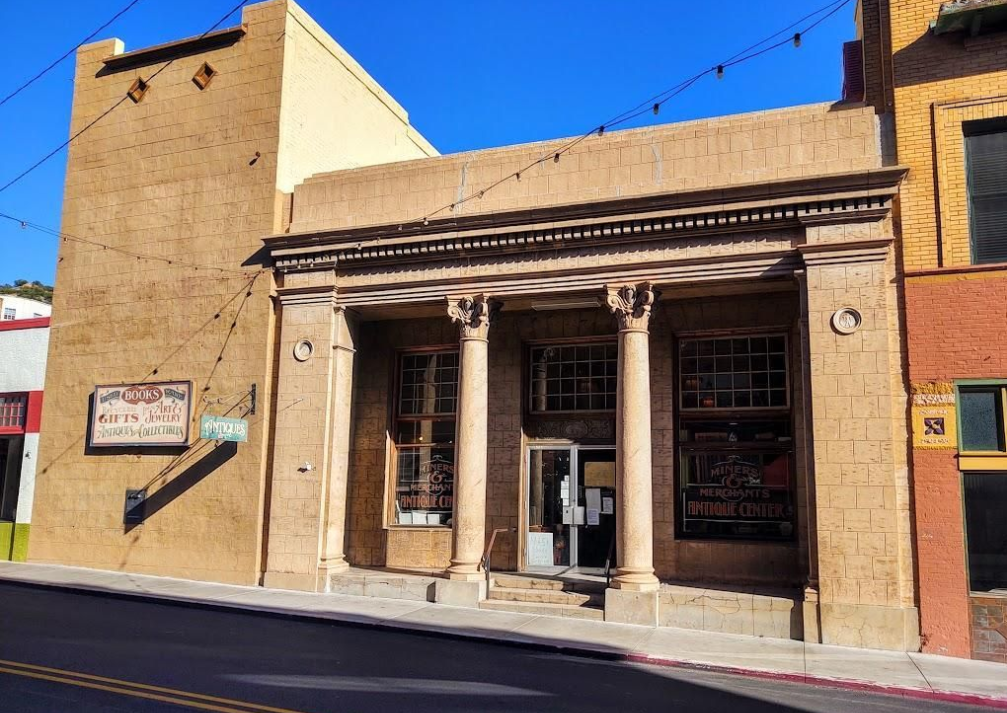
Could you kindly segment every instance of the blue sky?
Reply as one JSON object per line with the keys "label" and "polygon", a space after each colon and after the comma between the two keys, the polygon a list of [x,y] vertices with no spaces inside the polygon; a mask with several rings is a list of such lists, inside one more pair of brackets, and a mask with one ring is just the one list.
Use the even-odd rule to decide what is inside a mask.
{"label": "blue sky", "polygon": [[[300,0],[300,4],[409,111],[412,123],[443,153],[582,134],[592,127],[732,55],[822,5],[828,0],[688,2],[684,0],[481,0]],[[630,126],[674,121],[838,99],[841,89],[841,43],[854,37],[852,2],[806,37],[800,50],[787,46],[729,71],[721,82],[710,76],[663,107],[659,117],[646,114]],[[45,2],[0,2],[0,26],[10,29],[0,47],[0,98],[84,38],[126,4],[128,0],[49,0]],[[0,186],[67,138],[73,88],[73,57],[0,108]],[[121,38],[129,50],[201,33],[232,6],[236,0],[142,0],[102,34]],[[54,228],[59,227],[65,151],[0,196],[0,211]],[[0,283],[22,278],[53,282],[57,239],[2,220],[0,228]]]}

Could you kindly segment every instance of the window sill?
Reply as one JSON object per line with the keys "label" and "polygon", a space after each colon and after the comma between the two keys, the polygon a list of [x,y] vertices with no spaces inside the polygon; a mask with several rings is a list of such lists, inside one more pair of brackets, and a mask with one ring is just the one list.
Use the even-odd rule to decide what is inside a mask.
{"label": "window sill", "polygon": [[402,524],[394,523],[386,526],[386,529],[391,530],[422,530],[426,531],[433,530],[452,531],[452,526],[446,525],[434,525],[412,524]]}
{"label": "window sill", "polygon": [[958,458],[958,466],[960,471],[1007,471],[1007,453],[1001,453],[970,453],[960,454]]}

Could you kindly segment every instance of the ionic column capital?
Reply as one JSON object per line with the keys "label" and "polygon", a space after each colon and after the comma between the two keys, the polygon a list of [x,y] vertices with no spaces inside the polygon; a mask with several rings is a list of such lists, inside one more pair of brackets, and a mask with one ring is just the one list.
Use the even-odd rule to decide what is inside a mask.
{"label": "ionic column capital", "polygon": [[650,282],[637,285],[606,286],[606,302],[611,312],[617,319],[620,331],[648,331],[650,314],[659,294],[653,288]]}
{"label": "ionic column capital", "polygon": [[447,312],[452,321],[459,325],[461,339],[488,339],[489,326],[502,306],[500,302],[492,299],[482,293],[477,295],[447,298]]}

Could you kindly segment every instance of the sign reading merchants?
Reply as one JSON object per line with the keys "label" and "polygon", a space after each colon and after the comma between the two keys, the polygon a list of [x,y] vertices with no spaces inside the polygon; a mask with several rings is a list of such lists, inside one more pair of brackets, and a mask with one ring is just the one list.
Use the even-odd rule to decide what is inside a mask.
{"label": "sign reading merchants", "polygon": [[128,385],[100,386],[95,387],[93,412],[88,441],[92,447],[151,446],[184,446],[188,444],[192,386],[190,381],[179,381]]}

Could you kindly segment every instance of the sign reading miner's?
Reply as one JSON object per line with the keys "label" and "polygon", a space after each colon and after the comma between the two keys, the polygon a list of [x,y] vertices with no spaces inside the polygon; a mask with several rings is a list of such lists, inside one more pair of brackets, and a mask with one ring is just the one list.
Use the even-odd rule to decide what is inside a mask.
{"label": "sign reading miner's", "polygon": [[776,487],[765,484],[763,467],[758,462],[747,462],[737,455],[711,466],[708,475],[708,482],[687,484],[684,495],[685,519],[690,520],[723,521],[757,523],[777,523],[789,525],[793,514],[789,487]]}
{"label": "sign reading miner's", "polygon": [[95,387],[92,418],[89,431],[89,442],[92,447],[153,446],[183,446],[188,444],[192,386],[188,381],[102,386]]}

